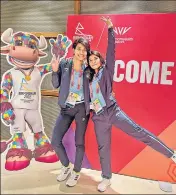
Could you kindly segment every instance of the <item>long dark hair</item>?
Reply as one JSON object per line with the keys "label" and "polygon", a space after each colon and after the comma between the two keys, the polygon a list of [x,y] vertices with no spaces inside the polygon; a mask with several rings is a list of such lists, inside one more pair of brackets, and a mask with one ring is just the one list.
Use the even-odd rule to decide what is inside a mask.
{"label": "long dark hair", "polygon": [[104,59],[100,53],[100,52],[93,50],[95,51],[90,51],[90,53],[87,57],[88,66],[86,67],[84,71],[86,76],[89,80],[89,82],[92,82],[95,72],[95,70],[91,68],[90,64],[89,63],[89,57],[92,55],[94,55],[98,57],[99,59],[100,57],[100,61],[102,65],[100,68],[100,70],[105,63],[105,60]]}

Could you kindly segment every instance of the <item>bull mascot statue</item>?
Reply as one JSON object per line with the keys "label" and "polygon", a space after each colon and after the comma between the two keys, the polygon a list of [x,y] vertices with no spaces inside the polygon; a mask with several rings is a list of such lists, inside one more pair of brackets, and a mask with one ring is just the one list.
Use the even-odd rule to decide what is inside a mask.
{"label": "bull mascot statue", "polygon": [[[50,63],[42,65],[37,65],[41,57],[45,57],[48,55],[41,50],[47,49],[47,44],[46,39],[42,36],[40,36],[40,41],[35,35],[25,32],[21,32],[13,33],[11,27],[2,33],[1,40],[8,45],[1,47],[1,54],[6,56],[8,63],[14,67],[4,73],[1,83],[1,94],[0,98],[1,102],[1,120],[6,126],[10,126],[10,131],[12,136],[10,140],[6,142],[1,142],[1,153],[5,151],[9,145],[6,156],[5,169],[11,171],[16,171],[28,167],[33,156],[37,162],[52,163],[58,161],[59,159],[52,147],[48,138],[43,129],[43,123],[40,111],[40,86],[43,78],[46,74],[51,72],[52,70]],[[71,42],[66,36],[58,35],[58,41],[51,44],[52,48],[51,52],[54,57],[60,55],[60,59],[66,56]],[[32,152],[28,145],[24,133],[26,130],[26,123],[34,134],[34,142],[35,148]]]}

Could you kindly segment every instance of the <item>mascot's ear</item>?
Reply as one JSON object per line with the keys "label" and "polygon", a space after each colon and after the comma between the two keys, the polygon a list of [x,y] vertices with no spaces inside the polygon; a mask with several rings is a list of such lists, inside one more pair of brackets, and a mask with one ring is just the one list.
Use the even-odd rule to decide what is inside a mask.
{"label": "mascot's ear", "polygon": [[46,53],[40,50],[39,51],[39,55],[40,57],[48,55]]}
{"label": "mascot's ear", "polygon": [[10,50],[10,45],[6,46],[1,47],[1,54],[5,54],[3,55],[9,54]]}

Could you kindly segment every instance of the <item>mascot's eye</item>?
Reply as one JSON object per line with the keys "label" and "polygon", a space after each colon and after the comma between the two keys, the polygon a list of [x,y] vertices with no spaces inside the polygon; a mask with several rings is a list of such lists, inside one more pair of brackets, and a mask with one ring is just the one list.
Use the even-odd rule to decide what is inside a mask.
{"label": "mascot's eye", "polygon": [[22,46],[23,44],[24,43],[20,40],[16,40],[15,42],[15,46]]}
{"label": "mascot's eye", "polygon": [[36,49],[36,45],[32,43],[29,43],[28,47],[32,49]]}

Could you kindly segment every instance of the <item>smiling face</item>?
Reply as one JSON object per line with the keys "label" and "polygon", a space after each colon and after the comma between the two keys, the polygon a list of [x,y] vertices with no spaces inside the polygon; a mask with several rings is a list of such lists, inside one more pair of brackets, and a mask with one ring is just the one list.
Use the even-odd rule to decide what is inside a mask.
{"label": "smiling face", "polygon": [[39,60],[38,41],[35,37],[28,34],[23,33],[19,33],[15,35],[12,40],[12,46],[10,47],[9,56],[9,61],[16,66],[20,68],[30,68],[34,66],[37,62]]}
{"label": "smiling face", "polygon": [[75,40],[72,46],[74,54],[74,57],[76,60],[83,61],[87,59],[87,56],[90,51],[90,46],[89,42],[85,39],[81,37],[81,38]]}
{"label": "smiling face", "polygon": [[99,57],[93,54],[91,56],[90,54],[89,60],[89,64],[92,69],[97,70],[102,66],[101,61]]}
{"label": "smiling face", "polygon": [[102,66],[103,64],[104,66],[105,62],[101,54],[99,53],[101,52],[95,51],[92,50],[90,53],[89,57],[88,58],[88,63],[90,67],[94,70],[96,71],[94,72],[98,72],[99,70]]}
{"label": "smiling face", "polygon": [[74,50],[74,57],[78,60],[80,61],[84,61],[86,59],[87,55],[87,51],[85,47],[85,46],[80,43],[79,42]]}
{"label": "smiling face", "polygon": [[36,49],[29,48],[24,46],[12,46],[10,47],[9,56],[9,61],[16,66],[20,68],[30,68],[32,67],[38,62],[39,58],[39,51]]}
{"label": "smiling face", "polygon": [[9,63],[20,68],[25,69],[32,68],[39,60],[40,56],[45,56],[46,54],[37,48],[39,48],[39,41],[34,35],[26,33],[20,32],[15,34],[14,35],[9,45],[2,47],[1,48],[1,53],[7,55]]}

